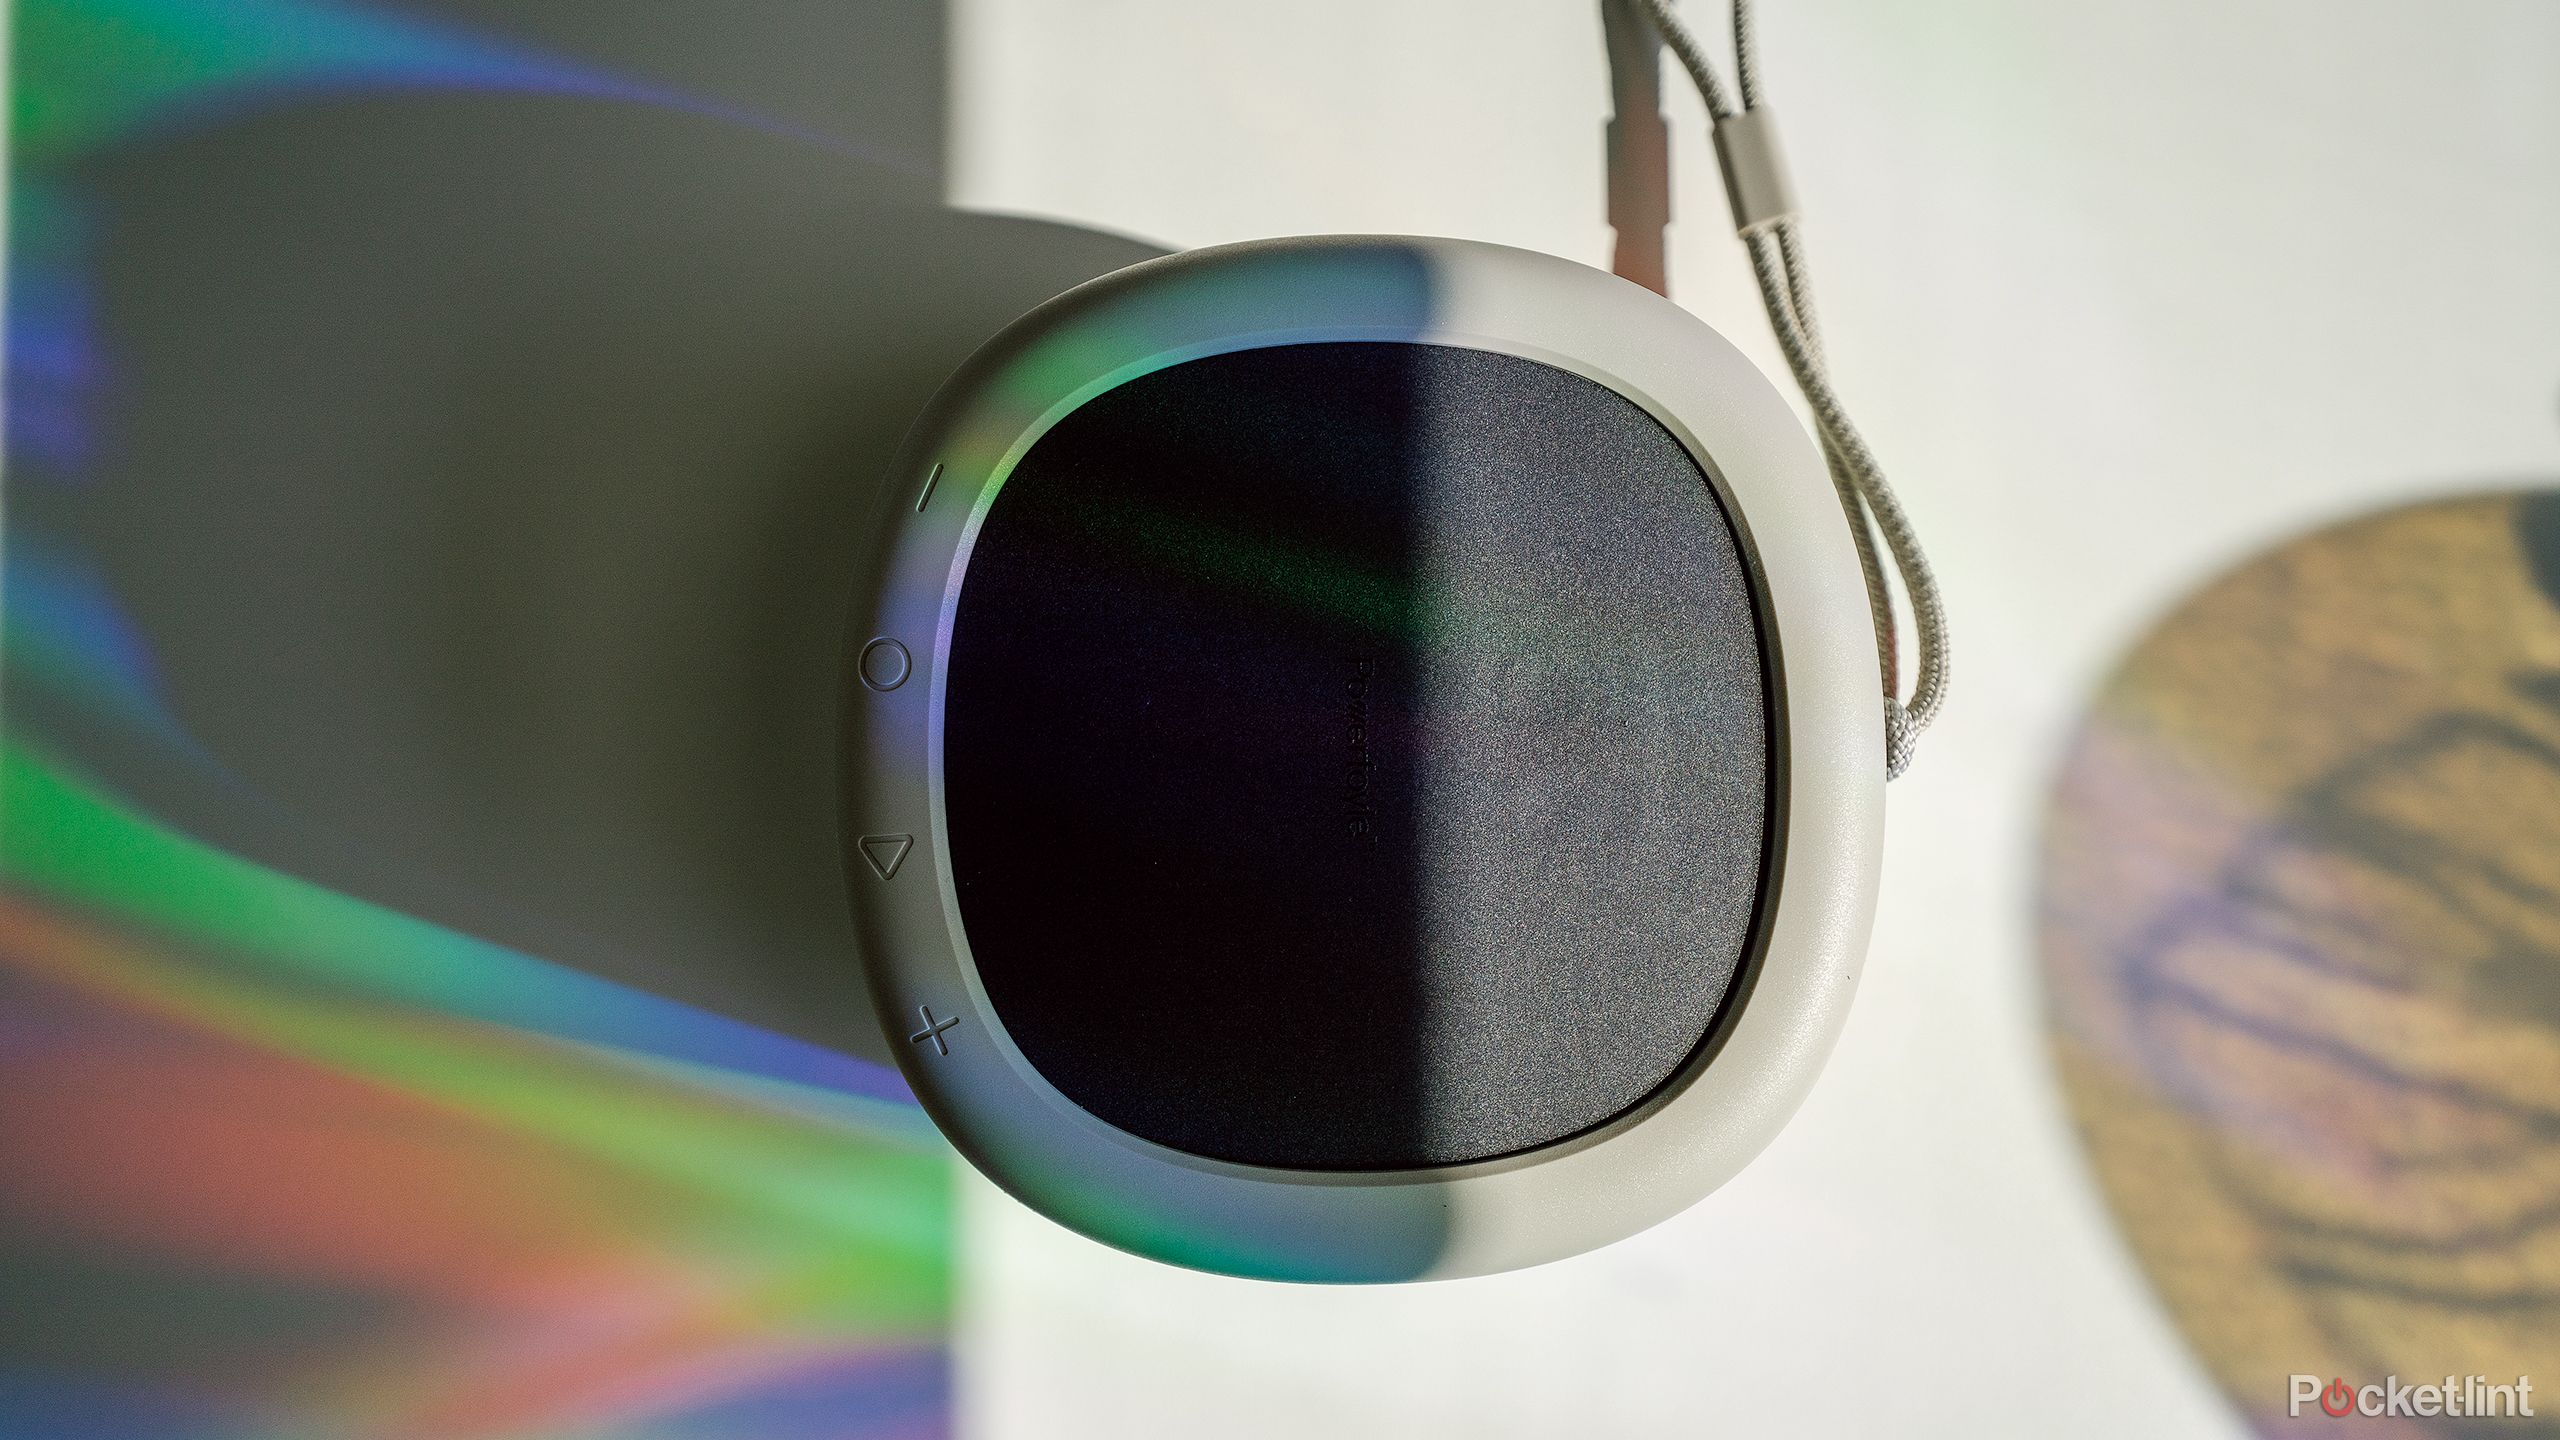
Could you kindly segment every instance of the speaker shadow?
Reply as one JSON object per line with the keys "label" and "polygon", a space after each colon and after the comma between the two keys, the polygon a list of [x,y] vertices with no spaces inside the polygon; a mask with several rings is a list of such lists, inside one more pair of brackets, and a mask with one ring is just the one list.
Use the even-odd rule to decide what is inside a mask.
{"label": "speaker shadow", "polygon": [[[834,739],[842,617],[872,492],[906,424],[965,352],[1022,309],[1085,278],[1154,253],[1137,243],[1056,225],[958,214],[919,194],[915,177],[693,113],[546,96],[363,98],[295,108],[117,153],[85,177],[100,200],[96,282],[116,375],[97,466],[78,488],[28,490],[14,517],[88,556],[154,659],[173,719],[238,786],[212,788],[125,765],[115,779],[186,831],[338,890],[754,1024],[878,1058],[883,1055],[854,970],[836,820]],[[834,53],[878,55],[850,13],[823,40]],[[909,54],[912,74],[939,77],[939,54]]]}

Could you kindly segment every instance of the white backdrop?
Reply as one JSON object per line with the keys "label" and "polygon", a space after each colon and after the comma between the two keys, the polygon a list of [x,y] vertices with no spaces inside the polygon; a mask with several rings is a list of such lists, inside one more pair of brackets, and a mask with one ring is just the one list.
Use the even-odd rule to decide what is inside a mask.
{"label": "white backdrop", "polygon": [[[1930,542],[1958,625],[1955,705],[1892,795],[1885,885],[1868,979],[1836,1060],[1794,1126],[1739,1180],[1677,1221],[1599,1254],[1511,1277],[1375,1291],[1323,1291],[1210,1279],[1124,1257],[1071,1236],[979,1184],[967,1202],[962,1414],[977,1436],[1592,1434],[2239,1435],[2133,1265],[2087,1173],[2048,1069],[2030,924],[2034,832],[2056,752],[2089,688],[2151,617],[2220,565],[2331,517],[2560,465],[2560,8],[2544,3],[2204,0],[2061,5],[2022,0],[1771,0],[1763,24],[1773,104],[1784,114],[1840,379]],[[1577,0],[961,0],[955,7],[953,202],[1073,221],[1177,247],[1304,231],[1469,235],[1605,264],[1599,132],[1607,94],[1594,5]],[[1695,99],[1677,89],[1675,295],[1769,364],[1775,360],[1722,211]]]}

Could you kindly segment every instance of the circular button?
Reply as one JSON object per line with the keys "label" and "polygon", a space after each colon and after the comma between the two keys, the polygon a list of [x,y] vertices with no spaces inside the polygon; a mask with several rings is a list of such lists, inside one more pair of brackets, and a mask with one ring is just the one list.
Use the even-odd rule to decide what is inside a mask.
{"label": "circular button", "polygon": [[899,642],[886,636],[869,641],[859,655],[858,669],[864,684],[875,691],[886,692],[898,688],[908,677],[911,671],[911,660],[908,650]]}

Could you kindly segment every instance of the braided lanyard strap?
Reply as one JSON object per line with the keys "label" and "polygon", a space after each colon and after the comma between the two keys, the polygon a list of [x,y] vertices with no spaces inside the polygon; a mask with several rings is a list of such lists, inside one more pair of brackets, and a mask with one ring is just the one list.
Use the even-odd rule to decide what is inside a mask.
{"label": "braided lanyard strap", "polygon": [[[1769,111],[1761,100],[1750,0],[1733,0],[1733,33],[1740,104],[1736,105],[1690,32],[1664,0],[1634,0],[1695,82],[1713,122],[1716,149],[1737,233],[1744,243],[1773,332],[1813,416],[1832,480],[1850,524],[1866,585],[1883,676],[1888,778],[1901,775],[1909,765],[1917,736],[1939,713],[1948,683],[1948,623],[1940,592],[1915,532],[1872,453],[1841,405],[1827,369],[1797,230],[1798,220]],[[1909,699],[1901,698],[1899,630],[1884,564],[1889,557],[1911,613],[1916,643],[1915,676]]]}

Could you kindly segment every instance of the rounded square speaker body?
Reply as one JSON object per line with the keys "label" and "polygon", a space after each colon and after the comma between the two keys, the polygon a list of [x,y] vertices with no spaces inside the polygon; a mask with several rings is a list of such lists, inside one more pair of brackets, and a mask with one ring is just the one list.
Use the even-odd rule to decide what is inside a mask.
{"label": "rounded square speaker body", "polygon": [[1872,902],[1883,785],[1881,684],[1855,550],[1817,453],[1773,386],[1713,331],[1653,293],[1569,261],[1468,242],[1346,236],[1223,247],[1141,264],[1062,295],[997,336],[946,386],[912,436],[884,506],[884,548],[855,605],[846,747],[848,869],[872,992],[919,1099],[967,1158],[1026,1203],[1098,1239],[1177,1264],[1269,1278],[1377,1282],[1512,1269],[1607,1243],[1675,1213],[1741,1168],[1794,1110],[1832,1044],[1858,974]]}

